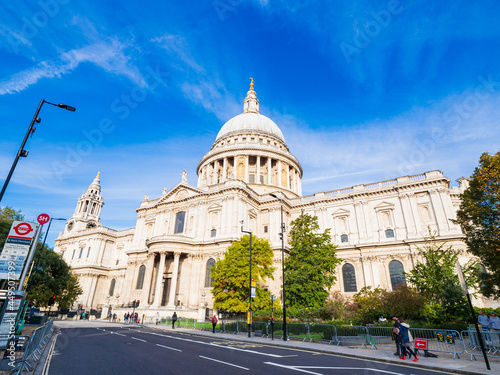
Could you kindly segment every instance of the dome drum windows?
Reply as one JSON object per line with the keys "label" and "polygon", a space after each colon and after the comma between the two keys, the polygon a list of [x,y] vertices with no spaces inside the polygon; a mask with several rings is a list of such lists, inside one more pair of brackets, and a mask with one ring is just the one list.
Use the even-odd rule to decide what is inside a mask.
{"label": "dome drum windows", "polygon": [[176,214],[176,219],[175,223],[174,234],[179,234],[184,232],[185,218],[186,211],[181,211]]}

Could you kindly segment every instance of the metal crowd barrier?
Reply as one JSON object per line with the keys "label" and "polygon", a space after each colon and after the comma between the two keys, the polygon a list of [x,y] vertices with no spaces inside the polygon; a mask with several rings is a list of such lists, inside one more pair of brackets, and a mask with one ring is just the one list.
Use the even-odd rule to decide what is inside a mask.
{"label": "metal crowd barrier", "polygon": [[316,342],[314,341],[323,342],[327,342],[328,344],[336,342],[336,331],[334,325],[316,324],[309,324],[309,332],[310,342]]}
{"label": "metal crowd barrier", "polygon": [[396,336],[393,331],[393,327],[387,327],[375,326],[367,325],[368,336],[367,336],[372,344],[372,348],[376,348],[380,346],[384,347],[395,346],[395,340]]}
{"label": "metal crowd barrier", "polygon": [[336,344],[342,346],[359,345],[366,348],[366,345],[369,344],[373,345],[368,335],[367,327],[363,326],[339,325],[335,326],[336,330],[336,334],[335,341],[336,339]]}
{"label": "metal crowd barrier", "polygon": [[303,323],[287,323],[287,330],[288,338],[291,339],[306,341],[306,340],[311,341],[311,338],[308,325]]}
{"label": "metal crowd barrier", "polygon": [[465,351],[465,346],[463,338],[458,331],[454,330],[438,329],[411,328],[410,331],[414,339],[426,339],[427,343],[427,350],[433,352],[443,352],[453,354],[453,357],[456,358]]}
{"label": "metal crowd barrier", "polygon": [[[481,330],[480,332],[483,344],[488,357],[500,358],[500,331]],[[461,336],[464,342],[465,350],[470,356],[471,361],[476,359],[476,356],[482,356],[482,349],[480,345],[479,338],[475,328],[473,329],[469,328],[469,329],[461,332]]]}
{"label": "metal crowd barrier", "polygon": [[32,335],[25,350],[22,360],[20,360],[12,370],[11,374],[20,374],[25,368],[31,372],[36,362],[38,362],[42,354],[43,350],[47,344],[51,337],[53,332],[53,323],[54,319],[50,319],[47,323],[40,327],[35,330]]}

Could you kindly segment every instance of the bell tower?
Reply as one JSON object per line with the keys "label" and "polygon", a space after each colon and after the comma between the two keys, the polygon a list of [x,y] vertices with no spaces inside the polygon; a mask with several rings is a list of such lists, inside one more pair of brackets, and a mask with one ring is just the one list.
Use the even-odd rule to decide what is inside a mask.
{"label": "bell tower", "polygon": [[80,230],[87,229],[91,229],[97,226],[100,226],[100,215],[102,207],[104,203],[102,198],[99,176],[100,178],[100,172],[99,172],[88,188],[86,192],[79,197],[75,211],[72,217],[68,222],[66,229],[67,231],[71,231],[73,229]]}

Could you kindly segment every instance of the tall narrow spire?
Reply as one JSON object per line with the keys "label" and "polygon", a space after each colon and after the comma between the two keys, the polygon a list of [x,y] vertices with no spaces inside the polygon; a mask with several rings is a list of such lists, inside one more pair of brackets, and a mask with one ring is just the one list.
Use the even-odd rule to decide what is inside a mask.
{"label": "tall narrow spire", "polygon": [[247,92],[246,97],[244,101],[244,109],[243,113],[255,113],[259,114],[259,101],[257,98],[256,92],[254,90],[254,82],[252,77],[249,79],[251,80],[250,87],[249,91]]}

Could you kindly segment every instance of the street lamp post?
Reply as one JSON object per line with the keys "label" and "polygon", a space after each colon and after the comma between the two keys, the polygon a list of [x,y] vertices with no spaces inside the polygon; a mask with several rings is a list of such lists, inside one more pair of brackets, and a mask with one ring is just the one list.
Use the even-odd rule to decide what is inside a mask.
{"label": "street lamp post", "polygon": [[241,221],[242,226],[241,227],[241,231],[244,233],[248,233],[250,236],[250,252],[249,273],[249,308],[247,320],[248,324],[248,337],[251,337],[252,317],[252,308],[251,304],[252,296],[252,232],[243,230],[243,221]]}
{"label": "street lamp post", "polygon": [[62,104],[56,104],[46,101],[42,99],[40,102],[22,143],[16,155],[15,159],[13,163],[0,193],[0,203],[1,201],[20,157],[27,157],[28,151],[23,149],[26,143],[29,136],[33,134],[35,130],[34,127],[35,123],[40,123],[41,120],[38,115],[44,103],[50,104],[70,111],[75,111],[75,108],[68,105]]}
{"label": "street lamp post", "polygon": [[287,341],[286,318],[286,308],[285,277],[285,265],[284,246],[284,242],[285,224],[283,218],[283,203],[282,194],[279,198],[275,193],[270,193],[270,196],[280,200],[281,210],[281,231],[279,234],[281,239],[282,245],[282,279],[283,301],[283,341]]}

